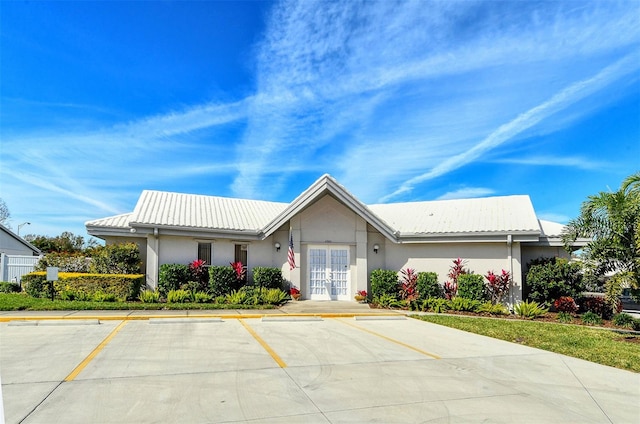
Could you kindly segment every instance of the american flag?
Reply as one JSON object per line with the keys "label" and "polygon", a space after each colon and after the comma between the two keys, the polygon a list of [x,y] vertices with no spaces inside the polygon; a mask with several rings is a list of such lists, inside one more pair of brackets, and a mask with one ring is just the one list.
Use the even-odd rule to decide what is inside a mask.
{"label": "american flag", "polygon": [[290,270],[292,270],[296,267],[295,260],[294,247],[293,240],[293,236],[294,235],[290,234],[289,246],[288,251],[288,263],[290,267]]}

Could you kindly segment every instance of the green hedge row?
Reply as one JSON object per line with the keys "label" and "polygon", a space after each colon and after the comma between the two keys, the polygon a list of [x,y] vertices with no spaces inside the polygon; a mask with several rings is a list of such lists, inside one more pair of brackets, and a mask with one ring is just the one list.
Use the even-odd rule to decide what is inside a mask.
{"label": "green hedge row", "polygon": [[[100,294],[116,296],[114,297],[119,300],[134,300],[138,298],[142,286],[145,280],[145,276],[141,274],[99,274],[77,273],[59,273],[58,277],[58,281],[54,283],[54,295],[59,296],[64,293],[72,293],[78,295],[89,297],[94,297]],[[30,295],[34,297],[46,297],[50,296],[50,287],[46,280],[46,272],[38,271],[26,275],[22,277],[22,283],[25,291]]]}

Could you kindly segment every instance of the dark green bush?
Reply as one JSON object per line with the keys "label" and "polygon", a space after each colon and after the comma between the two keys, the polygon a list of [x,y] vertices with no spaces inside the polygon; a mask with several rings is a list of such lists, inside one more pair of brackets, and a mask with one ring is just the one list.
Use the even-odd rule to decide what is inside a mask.
{"label": "dark green bush", "polygon": [[211,266],[209,269],[209,290],[211,295],[215,297],[222,296],[226,296],[236,289],[237,283],[237,276],[235,270],[230,266]]}
{"label": "dark green bush", "polygon": [[458,289],[457,296],[463,298],[483,302],[488,300],[485,289],[484,280],[484,276],[477,274],[461,274],[458,278]]}
{"label": "dark green bush", "polygon": [[284,281],[281,269],[274,267],[253,267],[253,279],[254,285],[258,287],[278,289],[283,289],[284,285]]}
{"label": "dark green bush", "polygon": [[19,284],[10,282],[0,282],[0,293],[12,293],[21,292],[21,288]]}
{"label": "dark green bush", "polygon": [[568,296],[574,298],[578,298],[585,288],[582,278],[581,264],[560,258],[552,258],[545,260],[538,260],[531,265],[526,275],[525,284],[525,290],[527,294],[527,298],[536,302],[550,304],[562,296]]}
{"label": "dark green bush", "polygon": [[620,313],[615,315],[614,315],[612,320],[613,322],[616,326],[630,329],[634,329],[635,327],[635,323],[636,319],[632,316],[630,314],[624,313]]}
{"label": "dark green bush", "polygon": [[[76,299],[90,299],[100,293],[110,298],[114,295],[116,299],[123,300],[134,300],[138,298],[145,277],[141,274],[99,274],[77,273],[58,273],[59,280],[54,283],[54,293],[58,295],[62,294],[66,297]],[[38,271],[23,276],[22,281],[26,292],[32,296],[37,297],[50,297],[49,286],[46,282],[46,272]]]}
{"label": "dark green bush", "polygon": [[437,273],[433,272],[419,272],[417,282],[417,288],[419,299],[423,300],[429,298],[435,298],[442,297],[443,293],[442,286],[438,282],[438,277]]}
{"label": "dark green bush", "polygon": [[398,281],[398,275],[396,271],[388,270],[378,269],[371,272],[371,283],[372,297],[377,297],[390,296],[397,300],[399,294]]}
{"label": "dark green bush", "polygon": [[159,269],[158,290],[161,295],[165,297],[169,291],[181,289],[181,287],[189,282],[190,276],[189,268],[187,265],[179,264],[162,264]]}
{"label": "dark green bush", "polygon": [[92,257],[91,264],[91,272],[101,274],[139,274],[141,271],[141,262],[139,249],[136,243],[128,243],[108,244],[101,248],[97,254]]}

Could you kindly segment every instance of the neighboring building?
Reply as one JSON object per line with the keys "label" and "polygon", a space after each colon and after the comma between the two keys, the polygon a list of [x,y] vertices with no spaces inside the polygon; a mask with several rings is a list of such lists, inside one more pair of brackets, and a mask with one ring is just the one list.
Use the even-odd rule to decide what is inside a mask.
{"label": "neighboring building", "polygon": [[[398,270],[409,267],[421,271],[436,271],[442,284],[454,259],[460,257],[466,260],[466,266],[476,273],[484,274],[489,270],[509,270],[514,277],[509,304],[522,299],[522,268],[529,260],[542,256],[568,256],[559,237],[563,225],[537,219],[529,196],[523,195],[457,200],[448,200],[368,205],[362,203],[329,175],[324,175],[290,203],[283,203],[153,191],[143,191],[133,212],[86,222],[88,234],[104,239],[107,243],[134,242],[138,244],[146,270],[148,287],[156,288],[159,265],[167,263],[187,263],[200,258],[213,265],[225,265],[239,260],[251,270],[257,266],[281,266],[284,277],[301,290],[303,298],[322,300],[352,300],[357,290],[369,290],[370,272],[378,268]],[[296,268],[290,270],[287,251],[292,237]]]}
{"label": "neighboring building", "polygon": [[41,255],[41,251],[6,227],[0,224],[0,281],[9,281],[20,282],[21,277],[26,274],[33,271]]}

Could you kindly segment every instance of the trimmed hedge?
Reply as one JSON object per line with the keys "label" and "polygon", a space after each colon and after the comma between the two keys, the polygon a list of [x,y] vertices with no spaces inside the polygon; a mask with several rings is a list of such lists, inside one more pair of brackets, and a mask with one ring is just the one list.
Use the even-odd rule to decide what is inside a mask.
{"label": "trimmed hedge", "polygon": [[19,284],[18,283],[6,282],[0,282],[0,293],[14,293],[21,292],[21,288]]}
{"label": "trimmed hedge", "polygon": [[458,289],[457,296],[463,298],[471,300],[475,300],[483,302],[487,300],[483,276],[478,274],[461,274],[458,278]]}
{"label": "trimmed hedge", "polygon": [[164,297],[171,291],[180,289],[182,285],[188,284],[190,277],[190,273],[188,265],[178,264],[162,264],[159,269],[158,290],[160,294]]}
{"label": "trimmed hedge", "polygon": [[416,283],[419,299],[423,300],[430,298],[436,298],[443,297],[443,291],[442,287],[438,282],[438,277],[437,273],[433,272],[419,272],[418,274],[417,285]]}
{"label": "trimmed hedge", "polygon": [[[78,297],[88,297],[92,298],[98,295],[112,295],[119,300],[134,300],[138,298],[141,288],[146,278],[141,274],[99,274],[77,273],[63,273],[58,274],[59,280],[54,283],[54,288],[55,294],[68,293],[72,293]],[[26,292],[34,297],[50,297],[49,286],[46,281],[46,272],[38,271],[26,275],[22,277],[23,286]]]}
{"label": "trimmed hedge", "polygon": [[395,299],[397,299],[399,294],[399,281],[397,272],[392,270],[376,269],[371,272],[371,285],[372,297],[379,297],[385,295],[391,296]]}
{"label": "trimmed hedge", "polygon": [[221,296],[225,296],[233,291],[238,289],[238,284],[235,270],[230,266],[211,266],[209,269],[209,292],[214,297]]}
{"label": "trimmed hedge", "polygon": [[274,267],[253,267],[253,276],[254,286],[266,288],[279,289],[283,289],[284,285],[284,281],[281,269]]}

